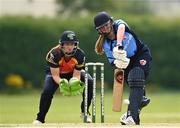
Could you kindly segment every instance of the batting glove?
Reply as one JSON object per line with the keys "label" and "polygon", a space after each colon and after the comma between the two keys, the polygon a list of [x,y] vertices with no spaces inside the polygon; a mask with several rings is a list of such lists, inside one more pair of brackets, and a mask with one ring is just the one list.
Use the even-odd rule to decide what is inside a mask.
{"label": "batting glove", "polygon": [[122,69],[126,69],[129,64],[130,60],[130,59],[126,57],[127,58],[119,59],[114,60],[114,63],[116,67]]}
{"label": "batting glove", "polygon": [[113,57],[116,59],[123,59],[127,57],[127,52],[125,50],[117,48],[119,47],[117,46],[113,48]]}

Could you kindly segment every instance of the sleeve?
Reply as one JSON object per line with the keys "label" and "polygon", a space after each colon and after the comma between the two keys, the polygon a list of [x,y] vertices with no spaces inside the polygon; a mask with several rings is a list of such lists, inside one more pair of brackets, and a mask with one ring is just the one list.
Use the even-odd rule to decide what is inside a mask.
{"label": "sleeve", "polygon": [[58,64],[60,56],[58,52],[54,50],[53,50],[49,52],[48,53],[46,57],[47,64],[51,67],[56,68],[60,67],[59,66],[59,62]]}
{"label": "sleeve", "polygon": [[77,60],[77,64],[75,65],[75,69],[78,70],[84,69],[85,65],[85,55],[83,51],[82,50],[78,50],[76,56]]}
{"label": "sleeve", "polygon": [[123,40],[122,44],[123,42],[124,49],[127,53],[127,57],[131,57],[134,56],[137,51],[137,47],[136,42],[133,36],[129,33],[125,32],[125,37],[127,37]]}
{"label": "sleeve", "polygon": [[121,24],[123,24],[127,27],[129,27],[127,23],[121,19],[117,20],[115,22],[117,25],[118,26]]}

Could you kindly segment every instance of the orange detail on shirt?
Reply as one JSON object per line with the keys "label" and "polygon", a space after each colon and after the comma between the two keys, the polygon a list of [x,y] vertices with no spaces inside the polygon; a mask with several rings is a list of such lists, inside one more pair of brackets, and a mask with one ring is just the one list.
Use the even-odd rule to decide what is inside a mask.
{"label": "orange detail on shirt", "polygon": [[73,73],[75,66],[76,65],[78,64],[77,60],[75,58],[71,58],[67,63],[64,59],[64,57],[60,59],[62,60],[59,61],[60,68],[59,66],[60,74]]}

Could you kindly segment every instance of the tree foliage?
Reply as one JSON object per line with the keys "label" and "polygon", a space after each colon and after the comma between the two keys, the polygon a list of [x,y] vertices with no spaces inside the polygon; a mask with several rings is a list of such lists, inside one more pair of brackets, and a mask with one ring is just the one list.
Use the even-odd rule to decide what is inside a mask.
{"label": "tree foliage", "polygon": [[[45,60],[46,53],[54,46],[58,44],[59,36],[64,30],[72,30],[76,32],[78,37],[80,41],[80,47],[84,50],[86,55],[87,61],[99,61],[105,63],[105,72],[105,80],[107,84],[111,87],[113,79],[112,80],[113,71],[107,61],[105,56],[99,56],[95,54],[94,49],[95,42],[98,36],[98,35],[92,24],[92,18],[80,18],[72,17],[70,21],[70,19],[65,20],[59,19],[52,19],[50,20],[42,18],[43,19],[35,19],[27,17],[21,18],[8,17],[0,18],[0,47],[1,55],[0,64],[1,62],[0,71],[0,89],[6,86],[5,83],[6,78],[11,74],[15,74],[22,77],[24,81],[24,84],[31,82],[34,87],[39,87],[43,85],[44,76]],[[128,17],[124,17],[124,19],[135,31],[143,41],[146,44],[150,47],[153,57],[152,69],[148,80],[150,83],[159,85],[160,86],[168,88],[180,88],[179,69],[180,58],[178,56],[180,44],[180,24],[179,26],[180,19],[170,21],[163,19],[163,22],[158,22],[162,20],[162,19],[154,17],[143,17],[132,16]]]}
{"label": "tree foliage", "polygon": [[124,13],[139,14],[145,14],[150,13],[150,8],[149,10],[148,2],[144,1],[125,0],[90,0],[92,1],[86,0],[56,0],[56,1],[58,5],[58,13],[61,14],[68,13],[71,15],[72,15],[83,12],[83,11],[88,12],[96,12],[105,10]]}

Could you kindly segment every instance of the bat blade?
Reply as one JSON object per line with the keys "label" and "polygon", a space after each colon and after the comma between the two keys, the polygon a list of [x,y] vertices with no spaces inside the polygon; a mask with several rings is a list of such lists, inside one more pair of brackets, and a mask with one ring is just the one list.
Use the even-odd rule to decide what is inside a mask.
{"label": "bat blade", "polygon": [[[115,69],[114,72],[114,78],[113,93],[113,105],[112,110],[115,112],[120,112],[122,107],[123,92],[124,78],[124,71],[121,69]],[[117,78],[118,76],[118,80]]]}

